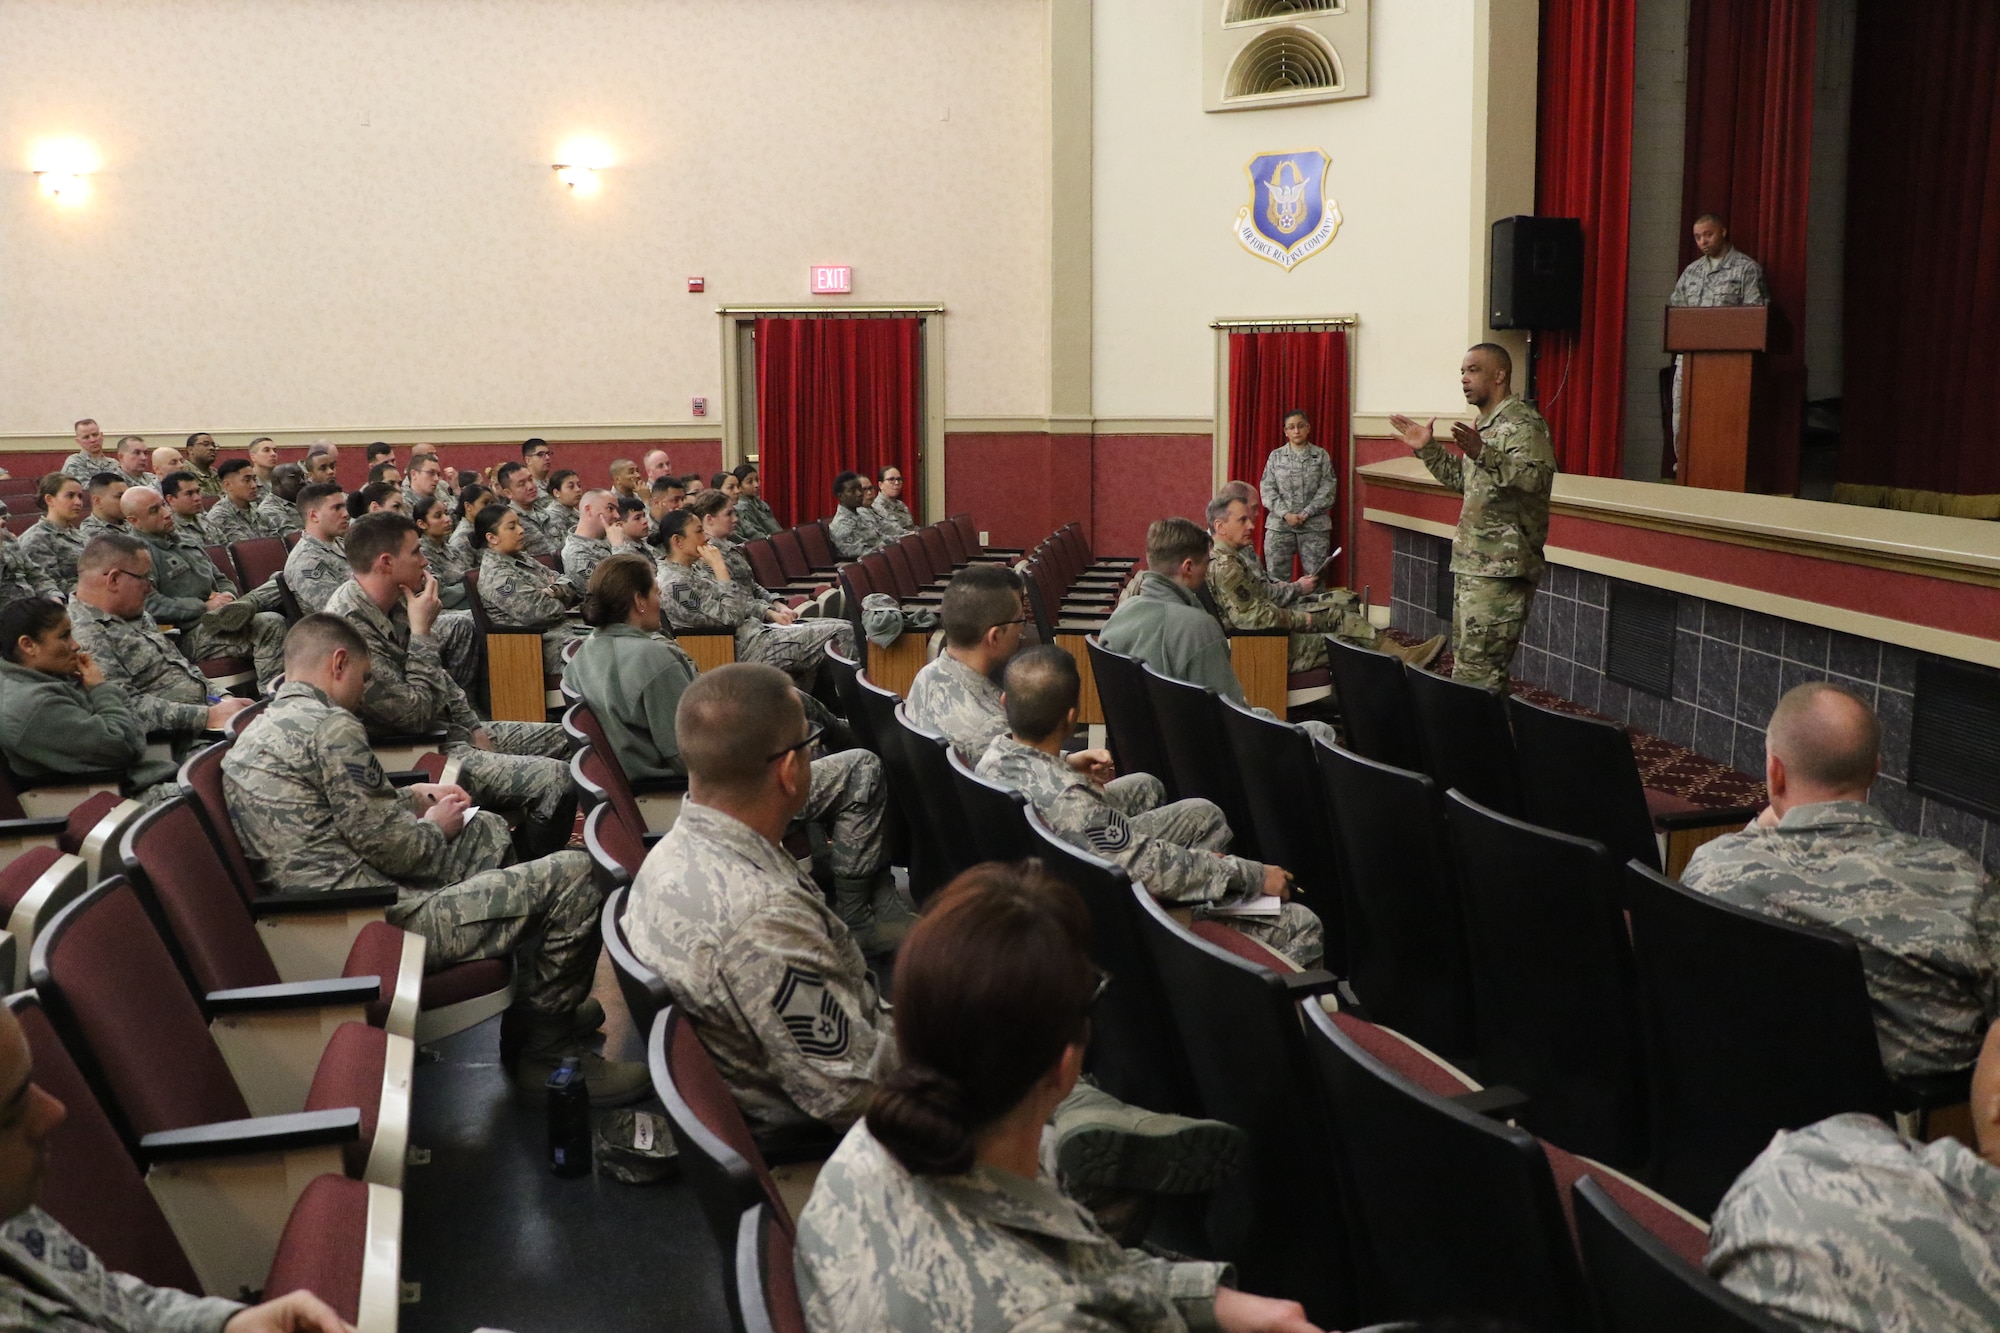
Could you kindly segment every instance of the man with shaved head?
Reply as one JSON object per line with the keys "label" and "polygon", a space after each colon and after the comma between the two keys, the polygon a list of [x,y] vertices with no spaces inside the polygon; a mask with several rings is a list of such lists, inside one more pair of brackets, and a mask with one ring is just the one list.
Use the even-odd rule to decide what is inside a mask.
{"label": "man with shaved head", "polygon": [[1867,799],[1879,767],[1880,727],[1869,705],[1835,685],[1815,681],[1787,691],[1771,717],[1766,733],[1766,779],[1771,803],[1752,826],[1699,847],[1681,876],[1688,887],[1776,918],[1837,930],[1860,944],[1884,1065],[1893,1077],[1938,1074],[1964,1069],[1976,1060],[1988,1025],[2000,1012],[2000,898],[1976,858],[1943,841],[1899,832]]}

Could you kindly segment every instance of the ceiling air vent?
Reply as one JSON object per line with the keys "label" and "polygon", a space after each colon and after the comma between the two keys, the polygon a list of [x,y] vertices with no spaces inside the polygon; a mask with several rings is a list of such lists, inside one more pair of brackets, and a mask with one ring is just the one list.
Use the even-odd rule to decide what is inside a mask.
{"label": "ceiling air vent", "polygon": [[1365,96],[1367,89],[1370,0],[1211,0],[1204,8],[1204,105],[1208,111],[1238,111]]}

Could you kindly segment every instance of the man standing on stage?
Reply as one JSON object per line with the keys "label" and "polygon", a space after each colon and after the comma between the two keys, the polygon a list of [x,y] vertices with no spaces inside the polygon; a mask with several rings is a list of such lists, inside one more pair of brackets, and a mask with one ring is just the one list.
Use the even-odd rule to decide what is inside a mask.
{"label": "man standing on stage", "polygon": [[[1693,236],[1700,255],[1683,270],[1669,298],[1669,305],[1685,307],[1752,306],[1769,305],[1768,287],[1760,264],[1731,245],[1726,224],[1714,213],[1704,213],[1693,223]],[[1670,458],[1676,449],[1680,419],[1682,356],[1676,355],[1673,389],[1672,439],[1666,441]]]}

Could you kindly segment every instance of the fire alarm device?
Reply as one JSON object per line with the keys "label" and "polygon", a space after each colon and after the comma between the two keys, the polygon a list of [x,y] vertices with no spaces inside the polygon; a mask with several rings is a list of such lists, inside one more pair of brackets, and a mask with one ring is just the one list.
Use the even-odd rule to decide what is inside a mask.
{"label": "fire alarm device", "polygon": [[692,276],[687,279],[687,290],[691,293],[700,293],[705,291],[705,278],[700,276]]}
{"label": "fire alarm device", "polygon": [[707,399],[703,397],[693,397],[692,402],[692,415],[696,417],[705,417],[707,410]]}

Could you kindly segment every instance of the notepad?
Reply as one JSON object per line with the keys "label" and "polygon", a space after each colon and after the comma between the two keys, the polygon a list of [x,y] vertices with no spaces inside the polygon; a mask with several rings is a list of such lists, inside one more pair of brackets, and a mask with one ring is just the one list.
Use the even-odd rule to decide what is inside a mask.
{"label": "notepad", "polygon": [[1282,901],[1274,895],[1262,895],[1245,901],[1213,907],[1208,914],[1217,917],[1252,918],[1276,917],[1281,913]]}

